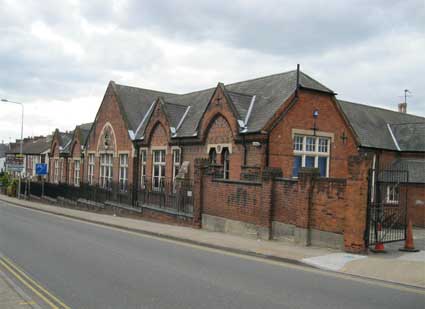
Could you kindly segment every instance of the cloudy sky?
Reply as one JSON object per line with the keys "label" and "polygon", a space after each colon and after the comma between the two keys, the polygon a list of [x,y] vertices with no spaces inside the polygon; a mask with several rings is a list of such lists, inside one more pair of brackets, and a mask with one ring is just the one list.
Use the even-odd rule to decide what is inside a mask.
{"label": "cloudy sky", "polygon": [[[328,1],[256,1],[244,0],[222,1],[202,1],[60,0],[29,1],[0,0],[0,97],[25,103],[25,135],[48,134],[56,128],[71,130],[79,123],[91,122],[94,118],[109,80],[124,84],[159,90],[181,93],[215,86],[218,81],[229,83],[294,69],[299,62],[302,70],[337,92],[340,98],[393,109],[401,102],[404,88],[411,90],[412,96],[408,100],[408,112],[425,116],[425,9],[423,0]],[[8,141],[19,137],[20,107],[0,102],[0,140]]]}

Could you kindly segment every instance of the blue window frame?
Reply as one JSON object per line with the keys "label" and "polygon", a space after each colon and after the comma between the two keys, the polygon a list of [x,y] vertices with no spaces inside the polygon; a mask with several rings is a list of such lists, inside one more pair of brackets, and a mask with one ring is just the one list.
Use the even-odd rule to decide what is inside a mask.
{"label": "blue window frame", "polygon": [[327,157],[318,157],[318,167],[320,172],[320,176],[322,177],[326,177],[327,173],[327,169],[328,159]]}
{"label": "blue window frame", "polygon": [[315,157],[313,156],[306,156],[305,159],[305,167],[312,168],[314,168],[315,164]]}
{"label": "blue window frame", "polygon": [[298,177],[299,169],[301,168],[302,164],[302,157],[300,156],[296,156],[294,157],[293,170],[293,177]]}

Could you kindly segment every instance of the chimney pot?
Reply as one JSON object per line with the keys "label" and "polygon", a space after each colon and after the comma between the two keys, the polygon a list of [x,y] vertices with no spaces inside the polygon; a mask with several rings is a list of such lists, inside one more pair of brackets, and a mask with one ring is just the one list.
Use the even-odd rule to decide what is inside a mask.
{"label": "chimney pot", "polygon": [[407,103],[403,102],[404,103],[399,103],[398,106],[398,111],[401,113],[406,113],[407,111]]}

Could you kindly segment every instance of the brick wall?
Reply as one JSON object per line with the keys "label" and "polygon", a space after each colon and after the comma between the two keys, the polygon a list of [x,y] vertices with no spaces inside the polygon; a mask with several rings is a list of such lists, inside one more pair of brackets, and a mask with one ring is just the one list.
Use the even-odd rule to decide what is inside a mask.
{"label": "brick wall", "polygon": [[413,225],[419,227],[425,227],[425,184],[409,184],[408,189],[407,201],[408,211],[408,215],[411,220]]}
{"label": "brick wall", "polygon": [[[219,180],[212,177],[211,167],[201,170],[198,166],[196,174],[202,176],[201,180],[195,179],[194,193],[195,197],[195,211],[199,217],[206,215],[254,225],[261,228],[270,230],[269,237],[273,237],[272,232],[273,222],[280,222],[308,232],[311,230],[329,233],[325,235],[339,235],[340,245],[344,247],[346,251],[355,252],[365,251],[364,237],[366,210],[367,184],[356,178],[348,179],[318,178],[316,169],[302,169],[298,179],[266,177],[268,169],[264,170],[261,182],[249,181]],[[366,164],[362,160],[361,164]]]}
{"label": "brick wall", "polygon": [[[357,147],[355,139],[343,118],[336,104],[330,95],[307,91],[300,91],[299,98],[293,107],[287,108],[283,121],[279,121],[270,134],[270,155],[269,153],[270,166],[281,168],[284,176],[292,176],[293,160],[294,155],[293,148],[293,129],[304,130],[311,130],[314,124],[312,115],[315,110],[319,110],[319,115],[316,121],[316,127],[318,131],[333,134],[331,141],[330,148],[329,177],[340,178],[346,178],[348,174],[348,167],[347,165],[348,157],[357,154]],[[345,140],[343,136],[347,137]]]}
{"label": "brick wall", "polygon": [[206,214],[254,224],[257,225],[267,227],[269,223],[269,220],[266,209],[271,205],[265,205],[262,195],[262,184],[253,182],[243,181],[219,180],[215,180],[210,174],[204,177],[202,194],[203,198],[203,214]]}
{"label": "brick wall", "polygon": [[[129,153],[128,172],[128,181],[131,185],[133,177],[133,143],[129,137],[127,125],[123,117],[117,100],[111,84],[110,84],[107,89],[100,107],[96,116],[95,122],[89,134],[86,151],[88,152],[95,153],[94,185],[99,183],[100,161],[100,153],[106,151],[113,154],[113,182],[118,182],[119,178],[119,153]],[[103,137],[105,130],[110,130],[110,145],[107,150],[104,147]],[[86,159],[84,166],[84,175],[87,175],[88,164]],[[86,176],[83,181],[87,181]]]}

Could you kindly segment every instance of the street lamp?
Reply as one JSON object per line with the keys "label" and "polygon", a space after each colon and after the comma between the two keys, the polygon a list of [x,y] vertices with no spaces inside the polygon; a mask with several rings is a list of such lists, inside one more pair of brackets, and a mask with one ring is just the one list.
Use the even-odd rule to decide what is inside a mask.
{"label": "street lamp", "polygon": [[[21,129],[20,148],[20,154],[22,158],[23,152],[23,132],[24,114],[24,104],[20,102],[11,101],[3,98],[3,99],[0,100],[3,102],[21,105],[22,110],[21,121]],[[19,185],[18,194],[18,198],[20,198],[21,186],[21,177],[22,171],[19,175],[19,182],[18,187]]]}

